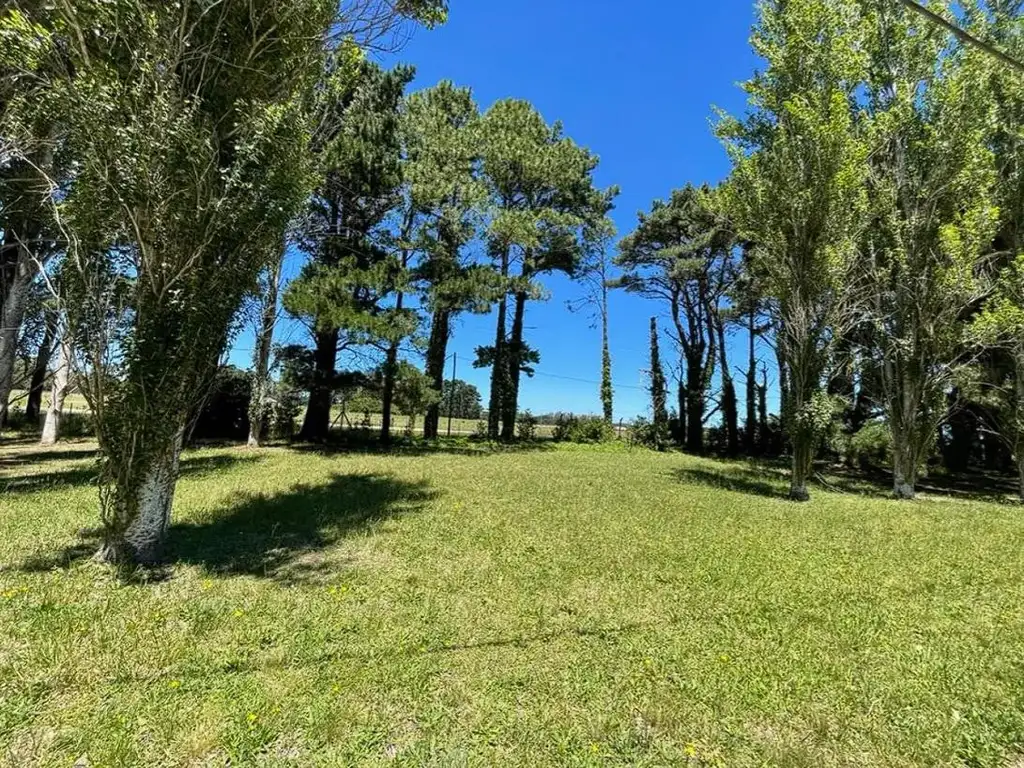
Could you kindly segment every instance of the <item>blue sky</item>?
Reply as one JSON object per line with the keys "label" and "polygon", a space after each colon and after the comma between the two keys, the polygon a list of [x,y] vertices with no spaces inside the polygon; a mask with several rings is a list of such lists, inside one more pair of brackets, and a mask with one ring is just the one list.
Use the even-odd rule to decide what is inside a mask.
{"label": "blue sky", "polygon": [[[754,14],[753,0],[714,0],[705,3],[656,0],[520,0],[513,2],[451,0],[450,21],[442,28],[418,31],[399,53],[383,58],[385,66],[404,61],[417,67],[416,90],[447,79],[471,88],[482,110],[501,98],[514,97],[531,101],[548,121],[561,120],[568,135],[600,156],[597,183],[622,187],[614,217],[621,236],[633,230],[637,212],[686,183],[719,182],[728,172],[728,158],[710,128],[714,105],[735,113],[744,111],[745,98],[737,83],[750,77],[757,63],[747,43]],[[599,412],[600,337],[586,315],[568,313],[565,304],[580,295],[580,289],[566,279],[547,278],[550,301],[527,306],[527,339],[543,355],[536,377],[522,381],[521,407],[536,412],[560,411]],[[616,417],[630,418],[649,410],[645,390],[649,318],[664,312],[656,303],[614,292],[611,303],[611,343]],[[493,342],[494,314],[460,319],[448,351],[459,354],[459,377],[478,385],[486,400],[488,372],[470,368],[474,347]],[[247,366],[252,337],[247,334],[238,340],[232,361]],[[303,333],[292,325],[283,326],[278,341],[299,341]],[[732,359],[742,365],[743,340],[736,339]],[[667,339],[661,352],[667,363],[675,357]]]}

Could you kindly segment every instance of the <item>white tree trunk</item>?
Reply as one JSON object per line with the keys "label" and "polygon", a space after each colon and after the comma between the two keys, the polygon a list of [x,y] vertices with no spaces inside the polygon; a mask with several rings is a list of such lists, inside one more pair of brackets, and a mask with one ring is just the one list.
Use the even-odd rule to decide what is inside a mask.
{"label": "white tree trunk", "polygon": [[98,554],[98,559],[115,563],[149,564],[158,562],[170,524],[173,499],[178,475],[179,461],[183,435],[179,432],[163,454],[154,458],[136,487],[117,487],[114,514],[121,520],[128,520],[128,524],[120,537],[106,542]]}
{"label": "white tree trunk", "polygon": [[267,271],[267,280],[261,306],[260,326],[257,330],[257,344],[254,357],[254,371],[250,410],[250,431],[247,444],[251,448],[259,447],[266,427],[270,385],[270,361],[278,308],[278,297],[284,253],[283,247],[279,254]]}
{"label": "white tree trunk", "polygon": [[65,398],[69,387],[72,356],[71,341],[71,334],[66,325],[61,331],[61,338],[59,346],[57,366],[54,374],[50,402],[45,421],[41,441],[41,445],[54,445],[59,439],[62,414]]}

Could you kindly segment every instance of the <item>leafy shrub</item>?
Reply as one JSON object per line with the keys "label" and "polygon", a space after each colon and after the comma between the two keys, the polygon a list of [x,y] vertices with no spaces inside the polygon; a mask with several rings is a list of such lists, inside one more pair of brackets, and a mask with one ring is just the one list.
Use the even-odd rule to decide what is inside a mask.
{"label": "leafy shrub", "polygon": [[882,422],[873,422],[866,425],[856,433],[849,437],[846,447],[846,458],[848,463],[864,469],[887,466],[891,463],[892,451],[891,436],[887,425]]}
{"label": "leafy shrub", "polygon": [[250,375],[236,367],[223,367],[217,373],[209,394],[195,420],[191,436],[191,440],[245,440],[249,432],[249,410],[252,391],[252,383]]}
{"label": "leafy shrub", "polygon": [[486,420],[481,419],[477,423],[473,437],[477,439],[487,439],[489,435],[489,426]]}
{"label": "leafy shrub", "polygon": [[282,384],[277,384],[271,395],[268,405],[268,428],[271,439],[289,440],[294,436],[296,429],[296,423],[302,407],[302,392],[286,387]]}
{"label": "leafy shrub", "polygon": [[628,444],[635,446],[640,446],[662,451],[668,440],[668,425],[656,425],[646,417],[638,417],[630,426],[627,435]]}
{"label": "leafy shrub", "polygon": [[62,415],[60,421],[60,438],[82,438],[95,436],[95,427],[91,412],[85,411],[69,411],[65,410]]}
{"label": "leafy shrub", "polygon": [[615,431],[613,426],[599,416],[576,416],[572,414],[561,414],[556,422],[553,432],[554,440],[559,441],[578,443],[595,443],[608,442],[615,439]]}
{"label": "leafy shrub", "polygon": [[527,441],[535,440],[538,420],[528,409],[525,413],[521,414],[516,424],[518,439]]}

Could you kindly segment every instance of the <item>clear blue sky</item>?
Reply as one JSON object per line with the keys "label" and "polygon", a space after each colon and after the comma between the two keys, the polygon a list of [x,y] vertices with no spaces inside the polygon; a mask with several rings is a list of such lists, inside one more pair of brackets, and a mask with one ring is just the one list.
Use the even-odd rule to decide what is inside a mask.
{"label": "clear blue sky", "polygon": [[[754,14],[753,0],[714,0],[705,4],[664,0],[519,0],[515,2],[452,0],[448,25],[431,31],[419,30],[399,53],[383,58],[385,66],[404,61],[418,68],[414,89],[428,87],[445,78],[471,88],[482,110],[503,97],[523,98],[533,103],[548,121],[561,120],[568,135],[601,156],[597,179],[602,186],[617,184],[622,190],[614,216],[620,235],[633,230],[637,212],[686,183],[719,182],[728,172],[728,159],[710,128],[714,105],[735,113],[743,111],[746,99],[737,84],[751,75],[757,63],[747,43]],[[521,407],[539,413],[553,410],[599,413],[600,336],[585,315],[568,313],[565,303],[579,296],[579,288],[566,279],[547,278],[551,300],[527,306],[527,338],[543,355],[536,377],[522,381]],[[650,316],[664,314],[659,304],[614,292],[611,305],[611,343],[616,417],[630,418],[649,410],[645,386]],[[470,368],[474,347],[493,342],[494,314],[460,319],[448,351],[459,353],[459,376],[477,385],[487,400],[488,372]],[[240,337],[232,361],[247,366],[251,336]],[[300,340],[302,333],[286,324],[278,340]],[[743,343],[737,338],[732,356],[736,364],[743,364]],[[676,356],[666,338],[662,352],[667,364]]]}

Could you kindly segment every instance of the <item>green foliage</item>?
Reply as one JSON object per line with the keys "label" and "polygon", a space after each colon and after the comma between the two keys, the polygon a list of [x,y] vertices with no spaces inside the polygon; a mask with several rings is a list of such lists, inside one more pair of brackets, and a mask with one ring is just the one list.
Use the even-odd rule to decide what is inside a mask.
{"label": "green foliage", "polygon": [[453,380],[445,380],[440,402],[442,415],[461,419],[478,420],[482,413],[482,400],[479,390],[475,386],[460,379]]}
{"label": "green foliage", "polygon": [[892,439],[891,432],[887,424],[881,421],[875,421],[867,424],[847,439],[845,457],[848,463],[863,469],[877,469],[891,466],[892,460]]}
{"label": "green foliage", "polygon": [[518,439],[524,441],[531,441],[535,439],[537,430],[538,421],[537,417],[533,415],[531,411],[527,410],[519,416],[516,427]]}
{"label": "green foliage", "polygon": [[233,366],[226,366],[217,370],[213,380],[207,387],[207,393],[200,409],[194,418],[190,436],[192,440],[243,440],[248,436],[250,427],[249,414],[250,401],[252,394],[252,380],[249,374]]}
{"label": "green foliage", "polygon": [[554,441],[577,443],[600,443],[614,441],[616,437],[615,428],[602,417],[586,415],[580,416],[572,414],[560,414],[553,431]]}
{"label": "green foliage", "polygon": [[652,402],[652,424],[655,447],[662,450],[667,443],[668,435],[667,388],[664,373],[660,359],[657,323],[656,318],[652,317],[650,321],[650,367],[649,371],[650,381],[649,390]]}

